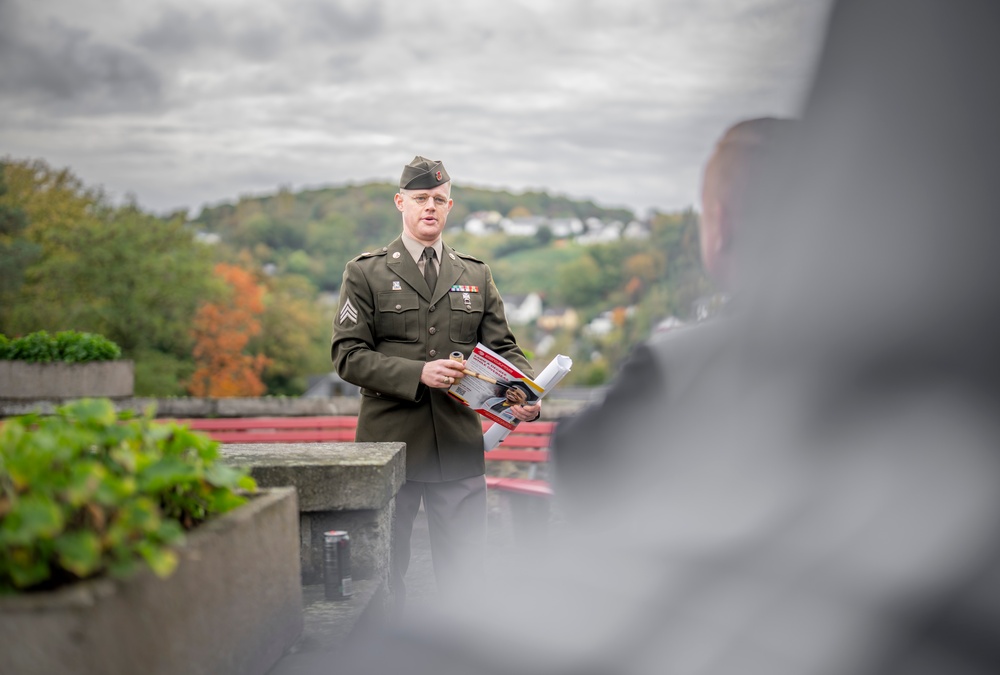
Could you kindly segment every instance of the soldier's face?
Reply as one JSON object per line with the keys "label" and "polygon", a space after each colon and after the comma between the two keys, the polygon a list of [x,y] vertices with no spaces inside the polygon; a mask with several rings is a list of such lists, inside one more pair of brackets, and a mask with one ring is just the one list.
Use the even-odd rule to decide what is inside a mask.
{"label": "soldier's face", "polygon": [[445,226],[447,217],[453,205],[450,195],[450,182],[430,189],[402,190],[395,195],[395,203],[402,216],[404,231],[417,241],[427,245],[433,244],[440,236]]}

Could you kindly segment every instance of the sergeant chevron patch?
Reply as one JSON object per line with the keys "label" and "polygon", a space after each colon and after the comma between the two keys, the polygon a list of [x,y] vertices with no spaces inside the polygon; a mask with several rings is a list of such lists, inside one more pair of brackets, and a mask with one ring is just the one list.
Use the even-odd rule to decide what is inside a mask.
{"label": "sergeant chevron patch", "polygon": [[358,321],[358,312],[351,303],[349,298],[347,299],[339,315],[339,323],[344,324],[348,319],[356,325]]}

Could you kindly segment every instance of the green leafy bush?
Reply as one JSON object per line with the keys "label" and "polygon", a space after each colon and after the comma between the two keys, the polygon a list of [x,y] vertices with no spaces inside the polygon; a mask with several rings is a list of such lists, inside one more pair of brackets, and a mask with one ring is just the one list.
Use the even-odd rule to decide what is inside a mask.
{"label": "green leafy bush", "polygon": [[177,424],[153,421],[151,411],[137,418],[128,413],[117,414],[107,399],[83,399],[61,407],[52,417],[34,414],[8,419],[0,429],[0,594],[51,588],[95,575],[129,576],[144,560],[159,577],[171,574],[178,560],[171,546],[182,542],[185,532],[215,514],[231,510],[247,501],[244,493],[257,489],[254,481],[245,472],[218,462],[218,442]]}
{"label": "green leafy bush", "polygon": [[51,335],[45,331],[39,331],[22,337],[10,339],[0,335],[0,359],[11,360],[20,360],[39,363],[58,362],[78,363],[96,361],[114,360],[121,357],[121,350],[115,343],[100,335],[73,331],[63,331]]}

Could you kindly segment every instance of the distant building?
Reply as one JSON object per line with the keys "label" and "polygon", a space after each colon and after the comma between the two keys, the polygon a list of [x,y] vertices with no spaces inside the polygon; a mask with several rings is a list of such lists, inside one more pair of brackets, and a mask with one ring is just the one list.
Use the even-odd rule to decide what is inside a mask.
{"label": "distant building", "polygon": [[599,219],[595,218],[588,218],[586,222],[587,226],[587,232],[577,237],[576,241],[582,245],[591,245],[614,242],[620,239],[623,225],[620,221],[614,221],[610,223],[605,223]]}
{"label": "distant building", "polygon": [[475,236],[484,236],[491,233],[490,229],[482,219],[475,217],[471,217],[465,221],[464,228],[466,232]]}
{"label": "distant building", "polygon": [[537,236],[540,229],[544,227],[550,230],[554,239],[572,239],[582,245],[592,245],[613,242],[624,238],[632,240],[644,240],[651,236],[647,225],[637,220],[630,221],[627,225],[619,221],[605,222],[596,217],[590,217],[583,221],[576,217],[551,218],[535,215],[507,218],[495,211],[479,211],[471,214],[461,226],[466,232],[475,236],[485,236],[501,232],[509,236],[530,237]]}
{"label": "distant building", "polygon": [[510,236],[518,236],[529,237],[536,236],[540,227],[547,222],[545,216],[521,216],[523,217],[507,218],[502,220],[499,225],[501,230],[506,234]]}
{"label": "distant building", "polygon": [[636,311],[636,306],[623,307],[619,306],[611,310],[603,312],[585,326],[585,332],[596,337],[601,337],[607,335],[613,331],[616,326],[620,326],[625,321],[634,318]]}
{"label": "distant building", "polygon": [[218,233],[200,232],[196,232],[194,236],[195,241],[208,245],[215,245],[221,242],[221,237]]}
{"label": "distant building", "polygon": [[503,297],[506,316],[510,324],[521,325],[529,325],[542,315],[543,309],[542,300],[538,293],[533,292],[528,294],[510,294]]}
{"label": "distant building", "polygon": [[475,236],[484,236],[498,232],[500,229],[500,224],[503,219],[502,215],[496,211],[478,211],[471,214],[462,226],[466,232]]}
{"label": "distant building", "polygon": [[603,312],[590,321],[583,330],[590,335],[597,337],[602,337],[607,335],[612,332],[615,327],[611,312]]}
{"label": "distant building", "polygon": [[352,397],[360,395],[360,387],[345,381],[335,372],[331,372],[326,374],[308,377],[308,387],[301,397],[306,398],[328,398],[336,396],[347,396]]}
{"label": "distant building", "polygon": [[650,232],[647,226],[637,221],[633,220],[626,225],[622,231],[622,237],[631,240],[647,240],[650,236]]}
{"label": "distant building", "polygon": [[556,307],[545,310],[535,323],[539,329],[549,332],[562,329],[567,330],[573,330],[579,325],[579,318],[577,313],[574,309],[567,307]]}
{"label": "distant building", "polygon": [[547,224],[550,230],[555,238],[569,238],[583,233],[585,229],[583,222],[578,218],[558,218],[550,219]]}

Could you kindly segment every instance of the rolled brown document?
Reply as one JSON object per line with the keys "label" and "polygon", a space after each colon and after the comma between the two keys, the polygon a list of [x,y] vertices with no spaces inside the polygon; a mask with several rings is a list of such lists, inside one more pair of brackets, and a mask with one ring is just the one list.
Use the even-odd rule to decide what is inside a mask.
{"label": "rolled brown document", "polygon": [[477,373],[468,369],[463,369],[463,373],[502,387],[511,387],[512,383],[505,381],[501,381],[484,374]]}
{"label": "rolled brown document", "polygon": [[[464,375],[472,376],[498,386],[506,388],[509,390],[513,387],[512,383],[508,381],[501,381],[487,375],[481,374],[468,369],[463,369]],[[461,352],[456,351],[451,353],[449,357],[451,360],[460,361],[465,360]]]}

